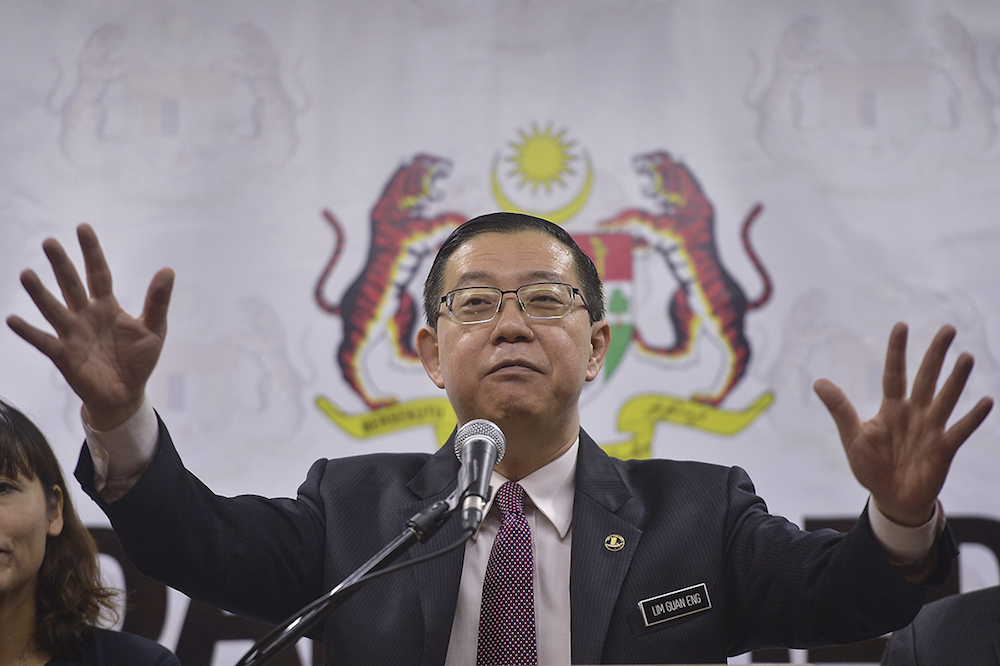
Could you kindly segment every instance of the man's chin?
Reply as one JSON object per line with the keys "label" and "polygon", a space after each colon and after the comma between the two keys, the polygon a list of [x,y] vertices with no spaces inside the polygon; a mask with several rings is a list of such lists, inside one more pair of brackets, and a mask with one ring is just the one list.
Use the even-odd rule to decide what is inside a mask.
{"label": "man's chin", "polygon": [[531,422],[541,417],[540,403],[542,402],[538,397],[527,392],[520,392],[514,395],[497,395],[482,401],[480,405],[469,412],[475,412],[470,418],[481,418],[494,422],[503,429],[505,424],[512,426],[518,426],[525,422]]}

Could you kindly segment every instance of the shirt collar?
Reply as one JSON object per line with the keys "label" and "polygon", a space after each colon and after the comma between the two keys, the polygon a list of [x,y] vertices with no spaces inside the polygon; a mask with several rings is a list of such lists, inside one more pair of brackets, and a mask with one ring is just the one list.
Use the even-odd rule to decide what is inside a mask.
{"label": "shirt collar", "polygon": [[[557,458],[523,478],[518,482],[536,509],[544,515],[553,525],[561,538],[565,538],[571,525],[575,490],[575,475],[579,442],[578,437],[571,447]],[[486,510],[487,513],[492,506],[496,493],[503,484],[509,480],[494,470],[490,481],[494,491]]]}

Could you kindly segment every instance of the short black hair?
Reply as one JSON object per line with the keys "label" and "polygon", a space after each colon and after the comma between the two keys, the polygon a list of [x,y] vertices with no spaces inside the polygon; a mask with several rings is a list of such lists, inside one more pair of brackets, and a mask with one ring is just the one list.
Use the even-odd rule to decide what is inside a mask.
{"label": "short black hair", "polygon": [[447,261],[456,250],[471,239],[481,234],[490,232],[513,233],[524,231],[539,231],[554,238],[569,249],[574,259],[582,293],[592,323],[603,320],[605,312],[603,286],[597,270],[592,260],[579,246],[568,232],[560,226],[538,217],[521,213],[505,212],[496,212],[475,217],[458,226],[448,237],[437,252],[424,285],[424,307],[427,324],[436,329],[439,315],[440,300],[443,295],[444,270]]}

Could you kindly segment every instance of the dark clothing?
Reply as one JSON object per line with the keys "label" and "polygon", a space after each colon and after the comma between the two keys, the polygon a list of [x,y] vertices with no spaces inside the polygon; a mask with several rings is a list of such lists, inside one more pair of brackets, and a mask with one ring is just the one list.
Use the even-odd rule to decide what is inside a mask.
{"label": "dark clothing", "polygon": [[82,656],[77,659],[51,659],[46,666],[180,666],[180,662],[172,652],[158,643],[136,635],[103,629],[95,629],[87,639]]}
{"label": "dark clothing", "polygon": [[910,625],[892,634],[884,652],[882,666],[950,666],[956,664],[982,666],[1000,666],[1000,585],[972,592],[950,596],[926,605]]}
{"label": "dark clothing", "polygon": [[[807,534],[781,517],[770,516],[743,469],[668,460],[623,461],[611,458],[581,430],[573,510],[570,588],[572,661],[576,663],[723,663],[728,656],[767,646],[809,647],[869,639],[905,625],[916,614],[932,586],[947,576],[955,549],[949,533],[938,540],[939,562],[929,585],[910,584],[882,556],[865,513],[854,530],[844,535],[827,530]],[[279,623],[346,577],[403,530],[409,517],[452,492],[459,465],[450,442],[434,454],[379,454],[314,462],[295,500],[242,496],[229,499],[216,496],[183,466],[162,422],[157,453],[146,472],[126,496],[108,506],[96,496],[90,453],[84,450],[76,473],[86,491],[102,505],[130,558],[143,572],[202,601],[258,619]],[[355,594],[325,620],[322,633],[327,664],[442,664],[446,656],[463,565],[462,548],[447,555],[374,581]],[[706,598],[696,611],[646,628],[638,602],[702,584]],[[415,545],[403,558],[417,557],[453,542],[460,534],[459,521],[451,520],[428,543]],[[620,551],[607,548],[604,541],[613,534],[625,540]]]}

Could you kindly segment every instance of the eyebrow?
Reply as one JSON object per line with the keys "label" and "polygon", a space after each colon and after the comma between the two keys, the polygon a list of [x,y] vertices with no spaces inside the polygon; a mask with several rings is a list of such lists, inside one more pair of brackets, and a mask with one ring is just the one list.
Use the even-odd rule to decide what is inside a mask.
{"label": "eyebrow", "polygon": [[[459,288],[467,286],[487,286],[482,283],[496,280],[495,276],[489,272],[476,270],[465,273],[457,282],[454,288]],[[534,281],[537,282],[564,282],[565,278],[558,273],[550,270],[538,269],[522,275],[522,279],[526,280],[525,284],[529,284]]]}

